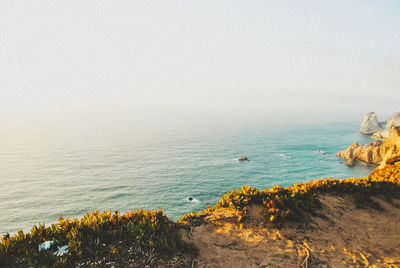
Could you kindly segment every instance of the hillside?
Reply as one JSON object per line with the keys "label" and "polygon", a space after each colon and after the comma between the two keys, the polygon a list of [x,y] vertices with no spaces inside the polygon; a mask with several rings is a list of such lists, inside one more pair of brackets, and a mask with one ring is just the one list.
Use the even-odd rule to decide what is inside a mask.
{"label": "hillside", "polygon": [[396,267],[400,265],[400,207],[400,200],[389,201],[379,198],[372,198],[379,205],[379,209],[367,207],[362,209],[358,208],[350,196],[340,196],[329,194],[322,194],[319,198],[321,205],[305,222],[290,222],[279,228],[263,223],[262,206],[251,206],[248,210],[249,218],[242,223],[237,223],[233,211],[220,211],[206,218],[206,223],[196,227],[187,233],[186,240],[194,243],[200,250],[199,255],[195,260],[196,267],[352,267],[369,267],[373,265],[377,267]]}
{"label": "hillside", "polygon": [[[47,266],[68,267],[74,266],[95,267],[298,267],[320,267],[357,266],[395,267],[400,264],[400,228],[398,224],[400,217],[400,158],[398,154],[386,159],[384,168],[378,168],[369,176],[364,178],[334,179],[325,179],[296,184],[285,188],[278,186],[260,191],[250,186],[245,186],[238,190],[234,190],[224,195],[216,205],[198,213],[194,212],[182,216],[178,222],[174,222],[164,214],[162,210],[150,211],[140,209],[122,214],[118,212],[99,212],[89,213],[81,219],[65,219],[61,217],[58,223],[47,227],[43,225],[33,227],[31,233],[25,234],[21,231],[15,236],[3,236],[0,246],[0,267],[49,267]],[[38,250],[43,246],[45,241],[50,241],[48,249]]]}
{"label": "hillside", "polygon": [[194,243],[200,250],[196,261],[197,267],[342,267],[396,267],[400,265],[400,227],[398,223],[400,219],[400,163],[397,157],[388,159],[386,167],[377,169],[368,178],[336,179],[328,179],[296,185],[287,188],[277,187],[259,192],[256,188],[244,187],[240,190],[233,191],[224,196],[215,207],[199,213],[194,213],[184,216],[180,219],[191,227],[186,233],[186,241]]}

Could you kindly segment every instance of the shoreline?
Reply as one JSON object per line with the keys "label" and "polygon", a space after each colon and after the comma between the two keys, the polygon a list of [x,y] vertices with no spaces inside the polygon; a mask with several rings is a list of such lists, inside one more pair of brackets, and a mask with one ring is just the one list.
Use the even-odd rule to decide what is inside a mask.
{"label": "shoreline", "polygon": [[[275,243],[275,249],[279,252],[285,249],[279,244],[283,241],[301,241],[294,236],[300,230],[306,234],[310,228],[314,231],[329,227],[319,219],[327,223],[331,222],[345,211],[350,209],[350,218],[357,213],[363,214],[361,221],[370,218],[379,221],[383,216],[387,218],[388,224],[400,208],[400,160],[396,158],[384,168],[376,170],[369,176],[364,178],[330,179],[319,180],[296,184],[285,188],[278,186],[260,191],[249,186],[225,194],[216,205],[200,212],[195,212],[184,215],[175,223],[161,211],[139,210],[123,214],[107,212],[87,214],[82,220],[61,218],[57,225],[47,227],[43,226],[33,227],[33,233],[27,234],[20,233],[0,242],[0,261],[13,262],[27,261],[33,265],[43,263],[44,255],[49,263],[60,265],[69,264],[94,267],[110,266],[119,267],[139,267],[151,264],[155,267],[208,267],[213,265],[219,267],[228,260],[239,262],[247,259],[240,256],[247,251],[243,248],[238,250],[237,246],[247,247],[255,242],[254,237],[260,237],[261,233],[270,233],[264,238],[268,245]],[[329,248],[313,243],[316,235],[312,232],[305,236],[311,239],[291,247],[282,257],[290,262],[287,267],[297,266],[305,261],[323,264],[330,255],[323,253]],[[345,249],[352,254],[341,254],[347,261],[356,258],[356,264],[360,264],[357,255],[371,263],[381,261],[389,263],[385,258],[393,258],[400,263],[400,252],[395,251],[372,260],[363,251],[362,255],[350,247],[338,248],[341,253]],[[42,242],[51,240],[59,247],[66,245],[70,251],[63,258],[56,257],[53,252],[58,248],[53,248],[43,253],[36,251]],[[262,253],[261,247],[254,259],[257,265],[276,265],[277,257],[267,261],[269,251]],[[332,214],[324,208],[336,201],[341,208]],[[76,232],[80,247],[67,236],[71,231]],[[92,252],[90,244],[99,239],[98,251]],[[337,221],[339,229],[355,223],[350,220],[348,224]],[[229,232],[228,241],[220,240],[219,235]],[[372,251],[377,245],[365,244],[366,250]],[[230,239],[243,236],[247,237],[242,242]],[[164,237],[174,242],[165,244],[164,239],[160,240],[156,237]],[[392,238],[400,233],[395,224]],[[24,257],[25,251],[19,251],[21,247],[27,247],[29,254]],[[137,241],[136,231],[142,228],[140,237]],[[284,231],[291,228],[297,232],[291,234]],[[237,253],[235,258],[230,258],[233,249]],[[277,231],[281,233],[281,238],[276,240]],[[85,236],[79,238],[81,232],[86,232]],[[160,225],[152,230],[153,223]],[[218,229],[218,222],[225,226]],[[386,235],[375,228],[379,235]],[[212,249],[214,244],[221,250]],[[351,259],[344,256],[355,254]],[[158,234],[158,230],[169,230]],[[209,249],[217,255],[207,253]],[[3,253],[7,247],[8,254]],[[379,198],[384,193],[384,199]],[[144,219],[136,221],[137,217]],[[375,213],[382,213],[378,217]],[[343,200],[345,205],[340,205]]]}

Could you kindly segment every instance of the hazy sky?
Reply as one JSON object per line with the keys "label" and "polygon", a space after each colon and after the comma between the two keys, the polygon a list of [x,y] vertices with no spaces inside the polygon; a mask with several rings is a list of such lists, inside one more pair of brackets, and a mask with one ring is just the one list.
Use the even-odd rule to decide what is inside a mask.
{"label": "hazy sky", "polygon": [[166,0],[154,1],[71,1],[40,0],[14,1],[0,0],[0,125],[5,126],[80,123],[118,122],[141,126],[205,121],[224,122],[239,122],[284,119],[355,119],[373,110],[383,117],[400,110],[400,1],[379,0],[351,1],[232,1],[170,1]]}

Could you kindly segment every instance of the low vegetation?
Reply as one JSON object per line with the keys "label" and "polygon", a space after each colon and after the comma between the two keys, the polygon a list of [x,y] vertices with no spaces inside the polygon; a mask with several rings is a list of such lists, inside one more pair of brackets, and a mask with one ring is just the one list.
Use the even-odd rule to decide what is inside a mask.
{"label": "low vegetation", "polygon": [[[12,237],[4,236],[0,243],[0,267],[34,267],[51,266],[70,267],[85,261],[105,257],[112,259],[120,254],[120,250],[130,249],[136,260],[155,253],[164,254],[197,254],[194,246],[183,241],[180,232],[181,225],[201,223],[210,214],[219,209],[228,208],[235,211],[238,222],[246,219],[248,207],[254,204],[264,206],[265,221],[281,226],[288,220],[303,220],[320,205],[318,197],[320,193],[343,194],[351,194],[359,206],[366,206],[374,203],[370,197],[382,195],[387,199],[394,198],[400,198],[400,156],[394,156],[386,161],[386,167],[374,171],[370,176],[362,178],[340,179],[325,179],[295,184],[289,187],[275,186],[270,189],[259,190],[250,186],[244,186],[240,189],[229,192],[223,196],[214,207],[210,207],[200,212],[192,212],[182,216],[177,224],[165,215],[161,209],[152,211],[140,209],[122,215],[117,211],[113,213],[111,211],[87,213],[82,219],[65,219],[61,216],[58,223],[48,227],[44,225],[34,226],[30,233],[26,234],[20,231]],[[60,257],[55,254],[57,248],[68,245],[68,252]],[[46,241],[54,241],[49,250],[39,250],[39,246]],[[150,258],[148,262],[143,264],[151,264],[154,259]]]}
{"label": "low vegetation", "polygon": [[[122,215],[117,211],[111,214],[111,211],[87,213],[82,219],[65,219],[61,216],[58,223],[48,227],[44,225],[34,226],[29,234],[25,234],[21,231],[11,237],[3,237],[0,246],[0,267],[32,267],[49,266],[70,267],[75,264],[93,258],[98,259],[104,256],[111,260],[113,255],[117,255],[120,243],[125,247],[135,249],[143,255],[149,254],[155,251],[169,254],[174,253],[195,252],[195,247],[183,241],[174,222],[165,215],[161,209],[152,211],[140,209]],[[55,252],[57,248],[68,244],[68,253],[62,256],[57,256]],[[54,241],[49,250],[39,250],[39,245],[46,241]]]}
{"label": "low vegetation", "polygon": [[275,186],[270,189],[259,190],[250,186],[244,186],[238,190],[233,190],[224,195],[216,205],[198,213],[194,212],[183,215],[178,222],[192,224],[200,221],[208,215],[210,211],[222,208],[229,208],[235,211],[237,216],[237,220],[241,221],[246,218],[247,207],[254,204],[261,205],[264,207],[266,221],[274,223],[278,226],[282,226],[286,220],[302,220],[319,206],[318,194],[322,193],[343,194],[351,194],[359,207],[368,206],[376,207],[376,203],[370,198],[373,196],[385,195],[383,197],[387,199],[394,198],[400,198],[400,157],[397,155],[387,160],[384,168],[375,170],[371,175],[363,178],[354,178],[344,179],[330,178],[313,181],[306,183],[299,183],[289,187]]}

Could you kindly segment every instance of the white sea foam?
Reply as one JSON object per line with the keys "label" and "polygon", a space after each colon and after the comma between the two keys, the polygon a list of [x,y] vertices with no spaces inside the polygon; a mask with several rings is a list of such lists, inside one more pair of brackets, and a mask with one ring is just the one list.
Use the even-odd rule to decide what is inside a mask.
{"label": "white sea foam", "polygon": [[189,197],[188,197],[183,200],[188,202],[195,203],[199,203],[200,201],[198,199],[194,198],[191,200],[189,200]]}

